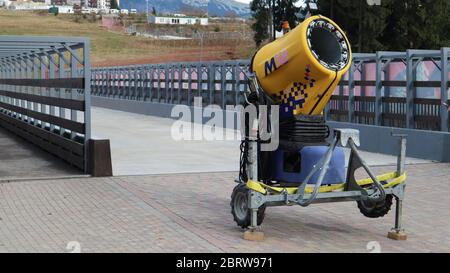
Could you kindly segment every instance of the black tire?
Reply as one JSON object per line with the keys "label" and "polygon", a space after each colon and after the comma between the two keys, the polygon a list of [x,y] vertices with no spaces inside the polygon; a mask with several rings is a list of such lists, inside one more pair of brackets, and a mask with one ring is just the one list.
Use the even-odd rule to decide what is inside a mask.
{"label": "black tire", "polygon": [[[251,212],[248,208],[248,196],[250,191],[244,183],[240,183],[240,184],[236,186],[233,190],[231,197],[231,203],[230,201],[231,210],[234,220],[240,228],[248,228],[251,224]],[[258,209],[257,218],[257,226],[261,225],[264,219],[266,206],[264,205]]]}
{"label": "black tire", "polygon": [[384,216],[387,215],[390,210],[393,203],[393,196],[391,195],[386,195],[385,201],[375,202],[367,200],[363,201],[357,201],[358,207],[361,213],[365,216],[369,218],[379,218]]}

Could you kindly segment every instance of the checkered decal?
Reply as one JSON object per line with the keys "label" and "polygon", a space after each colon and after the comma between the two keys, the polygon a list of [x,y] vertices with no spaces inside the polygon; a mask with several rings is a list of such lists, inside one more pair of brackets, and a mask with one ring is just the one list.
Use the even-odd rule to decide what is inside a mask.
{"label": "checkered decal", "polygon": [[280,107],[282,114],[287,115],[294,115],[302,109],[305,102],[308,97],[307,89],[314,87],[315,81],[314,79],[310,78],[311,67],[308,64],[305,69],[305,74],[304,78],[307,83],[298,82],[294,82],[292,88],[281,91],[278,98],[281,102]]}

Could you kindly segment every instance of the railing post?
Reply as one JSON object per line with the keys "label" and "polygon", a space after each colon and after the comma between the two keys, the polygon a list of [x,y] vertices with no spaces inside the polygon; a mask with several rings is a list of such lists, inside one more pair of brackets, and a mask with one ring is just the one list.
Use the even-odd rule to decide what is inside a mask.
{"label": "railing post", "polygon": [[[48,55],[48,59],[50,67],[49,68],[49,73],[48,78],[50,79],[54,79],[55,77],[56,66],[55,59],[52,55]],[[46,88],[47,92],[47,94],[51,97],[55,97],[55,89],[53,88]],[[53,106],[49,106],[49,111],[50,115],[55,115],[55,107]],[[50,131],[53,132],[54,132],[54,125],[50,124]],[[44,106],[45,110],[42,112],[46,113],[46,106],[45,106],[41,104],[41,106]],[[45,122],[42,122],[43,126],[44,129],[46,125]]]}
{"label": "railing post", "polygon": [[136,66],[136,67],[133,68],[133,83],[134,83],[133,87],[133,91],[132,95],[130,99],[139,100],[140,100],[139,92],[140,82],[140,68]]}
{"label": "railing post", "polygon": [[[65,78],[66,76],[65,69],[65,65],[71,65],[68,63],[66,63],[65,59],[61,57],[62,52],[58,52],[59,58],[58,77],[61,78]],[[59,93],[59,98],[65,99],[66,97],[66,90],[62,88],[59,88],[55,90]],[[66,109],[59,107],[59,115],[61,118],[65,118],[66,113]],[[64,135],[66,131],[65,129],[60,126],[60,135]],[[90,78],[85,84],[90,86]]]}
{"label": "railing post", "polygon": [[[33,77],[36,79],[40,79],[41,73],[41,56],[35,56],[38,58],[34,58],[33,61],[33,67],[34,65],[33,72]],[[33,93],[35,95],[40,95],[40,89],[39,87],[35,87]],[[33,110],[38,111],[39,111],[39,103],[35,102],[37,103],[33,103]],[[35,118],[33,124],[37,126],[37,121]]]}
{"label": "railing post", "polygon": [[382,125],[382,87],[383,89],[382,82],[382,60],[380,54],[380,52],[376,52],[376,74],[375,95],[375,125],[380,126]]}
{"label": "railing post", "polygon": [[147,71],[145,66],[140,68],[140,79],[139,96],[139,100],[144,101],[146,100],[145,88],[147,83]]}
{"label": "railing post", "polygon": [[412,52],[411,50],[407,50],[406,59],[406,82],[407,80],[406,89],[406,128],[411,128],[412,130],[415,126],[414,119],[414,111],[415,113],[414,106],[415,90],[414,83],[415,79],[414,74],[414,63],[413,59]]}
{"label": "railing post", "polygon": [[[366,67],[365,62],[361,62],[360,66],[361,80],[362,81],[366,81],[367,77],[366,76]],[[361,98],[366,97],[366,93],[367,87],[364,85],[363,84],[360,88],[360,96],[363,97]],[[369,103],[365,102],[363,103],[362,104],[361,111],[366,112],[368,111],[368,104]]]}
{"label": "railing post", "polygon": [[154,83],[154,76],[155,70],[153,65],[151,66],[150,66],[148,71],[149,71],[150,74],[148,76],[148,95],[149,99],[152,103],[153,99]]}
{"label": "railing post", "polygon": [[[197,74],[197,97],[202,97],[202,91],[203,87],[202,78],[203,78],[202,71],[202,65],[199,63],[198,62],[196,66]],[[194,98],[196,97],[194,94]],[[195,103],[194,104],[195,106]]]}
{"label": "railing post", "polygon": [[192,69],[192,65],[188,64],[188,95],[187,93],[188,105],[191,106],[192,106],[192,75],[193,71]]}
{"label": "railing post", "polygon": [[157,102],[161,102],[161,65],[157,65],[156,67],[157,73]]}
{"label": "railing post", "polygon": [[226,91],[227,93],[226,86],[226,81],[227,69],[227,65],[226,63],[222,63],[221,68],[221,101],[222,99],[221,103],[222,109],[225,110],[226,104]]}
{"label": "railing post", "polygon": [[117,89],[117,93],[113,96],[119,99],[121,99],[122,89],[122,69],[120,68],[119,67],[116,71]]}
{"label": "railing post", "polygon": [[215,75],[216,65],[214,64],[209,64],[208,67],[208,72],[209,70],[208,77],[208,83],[209,95],[209,99],[208,104],[210,104],[210,105],[214,103],[215,84]]}
{"label": "railing post", "polygon": [[[98,87],[96,92],[98,96],[104,96],[108,83],[108,79],[106,70],[105,69],[101,69],[99,72],[99,73],[101,76],[101,85],[99,89]],[[92,95],[92,91],[91,89],[91,93]]]}
{"label": "railing post", "polygon": [[173,104],[174,98],[174,94],[175,88],[174,90],[175,78],[175,65],[173,64],[171,65],[170,66],[170,96],[170,100],[169,100],[171,104]]}
{"label": "railing post", "polygon": [[112,72],[112,69],[106,69],[106,82],[107,80],[106,86],[107,90],[104,91],[104,95],[105,95],[109,98],[110,98],[114,91],[114,80]]}
{"label": "railing post", "polygon": [[450,54],[450,48],[442,48],[441,51],[441,102],[440,107],[441,127],[441,131],[445,132],[449,131],[449,115],[448,94],[448,85],[449,79],[448,75],[450,66],[448,59]]}
{"label": "railing post", "polygon": [[[14,74],[16,79],[20,79],[20,65],[18,61],[16,59],[14,62]],[[19,86],[14,86],[14,91],[17,92],[21,92],[21,87]],[[18,99],[14,98],[11,100],[13,101],[13,105],[18,106],[19,102],[18,103]],[[17,116],[22,117],[22,115],[18,113],[17,112]]]}
{"label": "railing post", "polygon": [[183,75],[184,69],[183,71],[183,66],[180,62],[180,64],[178,64],[178,74],[177,72],[178,78],[178,83],[177,100],[177,104],[181,104],[182,100],[182,95],[183,79]]}
{"label": "railing post", "polygon": [[[34,58],[28,58],[24,61],[27,65],[27,77],[31,78],[35,78],[35,71]],[[33,103],[29,101],[27,101],[27,108],[31,110],[33,110]],[[34,94],[35,87],[31,87],[33,88],[28,88],[27,93],[32,94]],[[32,125],[34,124],[34,118],[33,121],[31,117],[28,117],[28,123]]]}
{"label": "railing post", "polygon": [[167,103],[169,102],[169,98],[168,100],[169,94],[169,66],[170,65],[166,64],[164,66],[164,73],[165,91],[165,95],[164,102]]}
{"label": "railing post", "polygon": [[[390,62],[388,62],[384,67],[384,80],[386,81],[390,81]],[[389,86],[385,86],[384,88],[383,86],[384,93],[384,97],[390,97],[390,93],[391,89]]]}
{"label": "railing post", "polygon": [[348,122],[350,123],[354,123],[355,121],[354,111],[355,109],[355,98],[354,93],[355,87],[354,74],[355,66],[357,65],[353,60],[352,62],[349,71],[348,76],[349,74],[348,85],[349,90],[348,93]]}
{"label": "railing post", "polygon": [[[78,62],[75,56],[74,56],[72,52],[70,55],[71,57],[69,61],[70,61],[70,67],[71,77],[74,78],[78,77]],[[77,122],[78,118],[77,111],[72,109],[70,112],[70,116],[71,120]],[[72,89],[70,89],[70,98],[72,99],[76,99],[77,95],[77,91]],[[72,131],[71,134],[71,139],[75,139],[77,135],[76,134],[76,133]],[[89,84],[91,81],[91,77],[88,82]],[[88,87],[91,87],[90,83]],[[94,80],[97,81],[96,77]]]}
{"label": "railing post", "polygon": [[134,86],[132,86],[134,83],[134,73],[135,69],[132,67],[128,67],[126,68],[127,74],[127,87],[126,96],[125,98],[130,100],[132,97]]}
{"label": "railing post", "polygon": [[89,146],[88,144],[91,137],[91,92],[89,83],[91,78],[90,56],[90,40],[86,39],[83,44],[83,49],[84,75],[83,75],[85,83],[84,95],[85,105],[84,117],[85,133],[84,145],[85,149],[85,156],[84,154],[85,162],[84,170],[86,174],[90,171],[89,168],[90,164],[89,159]]}
{"label": "railing post", "polygon": [[240,93],[239,86],[239,81],[240,79],[238,73],[238,65],[237,63],[233,63],[233,71],[232,69],[233,77],[232,75],[233,83],[233,90],[235,93],[235,106],[239,104]]}
{"label": "railing post", "polygon": [[118,89],[117,98],[122,99],[123,91],[123,77],[124,77],[123,73],[123,69],[121,68],[120,67],[117,71],[118,75],[117,73],[118,85]]}
{"label": "railing post", "polygon": [[114,73],[113,77],[114,81],[113,79],[114,86],[113,90],[114,90],[113,94],[113,98],[121,98],[119,97],[120,91],[120,73],[118,68],[114,69],[113,68],[113,73]]}

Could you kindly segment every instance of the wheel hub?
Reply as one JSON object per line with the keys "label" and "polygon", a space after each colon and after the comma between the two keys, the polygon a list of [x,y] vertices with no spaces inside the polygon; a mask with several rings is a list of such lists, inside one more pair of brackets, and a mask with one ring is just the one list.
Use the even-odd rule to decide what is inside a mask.
{"label": "wheel hub", "polygon": [[248,199],[246,195],[241,193],[240,193],[236,196],[234,205],[235,209],[235,212],[236,216],[240,219],[244,219],[247,217],[248,213]]}

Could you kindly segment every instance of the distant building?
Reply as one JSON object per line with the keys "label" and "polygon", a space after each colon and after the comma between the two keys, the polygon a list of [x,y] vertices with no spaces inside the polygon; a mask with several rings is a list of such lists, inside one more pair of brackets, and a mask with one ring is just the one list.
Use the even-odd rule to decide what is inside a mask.
{"label": "distant building", "polygon": [[5,7],[9,7],[11,3],[11,1],[9,0],[0,0],[0,7],[5,6]]}
{"label": "distant building", "polygon": [[58,13],[65,14],[73,14],[74,12],[74,7],[72,6],[59,6],[58,9]]}
{"label": "distant building", "polygon": [[178,14],[174,15],[167,15],[155,16],[153,15],[149,17],[148,21],[152,24],[159,24],[178,25],[197,25],[195,24],[204,25],[208,25],[208,18],[204,17],[196,17],[188,16],[181,14]]}
{"label": "distant building", "polygon": [[90,8],[97,8],[101,10],[109,10],[111,6],[111,1],[109,0],[87,0],[88,6]]}
{"label": "distant building", "polygon": [[34,3],[22,2],[18,3],[15,1],[11,1],[8,7],[8,9],[13,10],[36,10],[34,11],[41,10],[48,10],[50,6],[43,4],[38,3]]}
{"label": "distant building", "polygon": [[58,6],[60,6],[67,5],[67,0],[51,0],[51,5]]}
{"label": "distant building", "polygon": [[[75,5],[79,5],[80,7],[84,2],[85,4],[85,0],[67,0],[67,4],[71,6]],[[50,0],[45,0],[48,1]]]}

